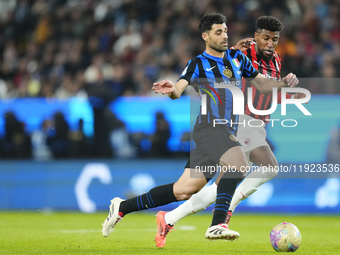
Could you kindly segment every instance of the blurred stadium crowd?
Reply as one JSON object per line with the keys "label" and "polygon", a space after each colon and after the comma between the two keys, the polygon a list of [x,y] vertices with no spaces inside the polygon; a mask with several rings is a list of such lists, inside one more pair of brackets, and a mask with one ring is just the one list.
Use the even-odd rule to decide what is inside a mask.
{"label": "blurred stadium crowd", "polygon": [[[199,19],[207,12],[218,12],[227,15],[229,34],[229,46],[234,45],[240,39],[253,36],[256,19],[262,15],[271,15],[280,19],[284,25],[277,50],[282,58],[282,76],[292,71],[300,78],[304,77],[335,78],[340,76],[340,0],[287,0],[283,1],[267,0],[82,0],[9,0],[0,2],[0,98],[42,97],[64,99],[74,97],[86,98],[101,97],[107,103],[120,96],[156,96],[151,90],[153,82],[164,79],[177,80],[189,59],[201,53],[205,47],[198,30]],[[340,86],[333,82],[324,86],[306,85],[312,94],[340,94]],[[105,118],[104,113],[96,113],[102,116],[98,120]],[[113,119],[118,126],[123,126],[119,121]]]}
{"label": "blurred stadium crowd", "polygon": [[[0,79],[0,98],[31,97],[46,97],[67,98],[75,96],[84,97],[91,93],[91,86],[107,86],[111,91],[112,98],[123,95],[154,95],[150,90],[154,81],[166,78],[176,81],[189,59],[202,52],[205,47],[198,30],[199,21],[205,12],[220,12],[228,16],[229,46],[233,45],[241,38],[253,36],[255,20],[262,15],[272,15],[280,19],[284,25],[277,50],[282,57],[283,75],[293,71],[299,77],[321,77],[332,78],[340,76],[340,2],[329,0],[288,0],[284,1],[264,0],[240,0],[236,1],[220,0],[92,0],[9,0],[0,2]],[[340,92],[338,85],[309,88],[312,93],[321,93],[332,94]]]}

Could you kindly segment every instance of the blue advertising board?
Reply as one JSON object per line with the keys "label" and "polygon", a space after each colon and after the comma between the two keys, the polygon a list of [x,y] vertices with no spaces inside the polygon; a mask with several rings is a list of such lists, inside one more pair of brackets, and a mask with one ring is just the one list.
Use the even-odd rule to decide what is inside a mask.
{"label": "blue advertising board", "polygon": [[[143,193],[155,186],[176,181],[182,173],[186,160],[168,160],[130,160],[126,161],[120,160],[92,161],[59,161],[45,162],[23,161],[2,161],[0,168],[0,210],[79,210],[87,213],[91,213],[101,210],[107,210],[111,199],[116,196],[127,198]],[[290,213],[340,213],[340,178],[333,178],[330,174],[329,178],[275,178],[261,186],[258,191],[240,204],[237,209],[238,212],[267,212]],[[169,211],[179,204],[173,203],[161,209]]]}

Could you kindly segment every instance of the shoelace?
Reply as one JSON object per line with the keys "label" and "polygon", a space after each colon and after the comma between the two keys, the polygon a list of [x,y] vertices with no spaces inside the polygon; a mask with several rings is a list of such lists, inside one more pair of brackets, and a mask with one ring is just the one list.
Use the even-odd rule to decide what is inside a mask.
{"label": "shoelace", "polygon": [[167,224],[165,226],[164,236],[165,238],[167,234],[172,230],[173,226],[171,226]]}
{"label": "shoelace", "polygon": [[228,227],[223,223],[219,223],[221,224],[217,224],[226,229],[228,229]]}

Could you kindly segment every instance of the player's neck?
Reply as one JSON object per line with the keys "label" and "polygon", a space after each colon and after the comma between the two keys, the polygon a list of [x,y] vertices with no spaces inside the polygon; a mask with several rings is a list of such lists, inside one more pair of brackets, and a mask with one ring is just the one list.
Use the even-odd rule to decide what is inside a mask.
{"label": "player's neck", "polygon": [[220,58],[223,58],[225,53],[223,50],[223,52],[219,52],[215,50],[211,49],[213,48],[207,47],[206,48],[206,53],[212,56]]}
{"label": "player's neck", "polygon": [[255,47],[254,45],[256,53],[259,54],[260,54],[258,48],[257,44],[255,44]]}

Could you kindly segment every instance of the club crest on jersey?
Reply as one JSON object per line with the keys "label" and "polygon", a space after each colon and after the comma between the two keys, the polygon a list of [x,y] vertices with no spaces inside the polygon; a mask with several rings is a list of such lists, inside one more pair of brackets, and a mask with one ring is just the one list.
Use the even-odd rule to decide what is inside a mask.
{"label": "club crest on jersey", "polygon": [[232,59],[232,63],[238,68],[240,67],[240,61],[239,63],[238,59],[234,58],[236,59]]}
{"label": "club crest on jersey", "polygon": [[227,68],[223,70],[223,75],[229,78],[233,77],[232,76],[232,71],[229,69]]}
{"label": "club crest on jersey", "polygon": [[230,139],[231,140],[235,142],[239,142],[238,141],[235,136],[231,134],[229,137]]}

